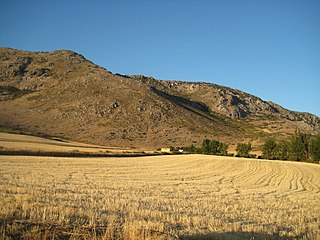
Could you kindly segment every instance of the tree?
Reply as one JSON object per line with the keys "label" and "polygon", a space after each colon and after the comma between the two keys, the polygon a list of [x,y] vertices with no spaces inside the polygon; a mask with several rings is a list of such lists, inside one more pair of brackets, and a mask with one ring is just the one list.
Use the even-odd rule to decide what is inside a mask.
{"label": "tree", "polygon": [[224,143],[220,143],[219,148],[219,153],[222,155],[227,156],[228,154],[228,145]]}
{"label": "tree", "polygon": [[202,143],[202,145],[201,149],[203,153],[208,154],[209,154],[210,150],[210,140],[208,139],[204,139]]}
{"label": "tree", "polygon": [[218,140],[214,140],[204,139],[202,143],[202,145],[200,149],[199,149],[201,153],[207,154],[222,155],[227,155],[228,153],[228,145],[220,142]]}
{"label": "tree", "polygon": [[262,157],[266,159],[275,159],[275,151],[277,147],[277,146],[276,142],[272,139],[268,139],[264,144],[262,150]]}
{"label": "tree", "polygon": [[289,160],[300,161],[306,161],[308,158],[308,143],[309,137],[307,134],[299,133],[301,132],[296,132],[295,135],[293,135],[289,143],[290,145],[288,157]]}
{"label": "tree", "polygon": [[193,145],[184,148],[185,151],[190,153],[194,153],[198,151],[198,148],[196,147],[192,144]]}
{"label": "tree", "polygon": [[237,155],[241,157],[249,157],[249,153],[252,149],[252,147],[250,143],[238,143],[237,145],[236,152],[237,150]]}
{"label": "tree", "polygon": [[287,160],[288,158],[289,145],[288,142],[283,141],[279,143],[277,143],[272,139],[268,139],[264,144],[262,148],[262,157],[266,159],[276,160]]}
{"label": "tree", "polygon": [[283,160],[287,160],[288,158],[289,145],[288,142],[284,141],[283,141],[279,143],[277,143],[275,148],[273,152],[273,157],[274,157],[273,159]]}
{"label": "tree", "polygon": [[304,161],[318,163],[320,160],[320,135],[315,135],[307,134],[297,131],[290,139],[289,141],[284,141],[277,143],[272,139],[267,140],[264,144],[262,150],[264,158],[269,159],[289,160],[296,161]]}
{"label": "tree", "polygon": [[209,143],[209,153],[214,154],[218,154],[219,152],[219,148],[221,143],[219,141],[215,140],[211,140]]}
{"label": "tree", "polygon": [[310,159],[312,162],[319,163],[320,161],[320,135],[316,135],[318,136],[314,136],[310,139],[309,144]]}

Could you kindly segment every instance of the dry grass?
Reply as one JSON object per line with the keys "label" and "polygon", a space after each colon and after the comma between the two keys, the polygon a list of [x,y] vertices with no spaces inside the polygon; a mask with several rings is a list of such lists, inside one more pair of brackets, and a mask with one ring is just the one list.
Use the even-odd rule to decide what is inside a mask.
{"label": "dry grass", "polygon": [[108,147],[96,145],[82,143],[69,141],[61,141],[39,137],[27,135],[6,133],[0,132],[0,148],[13,151],[16,150],[22,151],[41,152],[45,151],[48,152],[75,152],[96,153],[103,152],[120,153],[126,151],[130,151],[130,149],[126,148]]}
{"label": "dry grass", "polygon": [[315,164],[274,161],[243,159],[196,155],[181,155],[177,156],[142,157],[138,158],[89,158],[85,159],[67,158],[0,156],[0,236],[4,239],[215,239],[320,239],[320,166]]}

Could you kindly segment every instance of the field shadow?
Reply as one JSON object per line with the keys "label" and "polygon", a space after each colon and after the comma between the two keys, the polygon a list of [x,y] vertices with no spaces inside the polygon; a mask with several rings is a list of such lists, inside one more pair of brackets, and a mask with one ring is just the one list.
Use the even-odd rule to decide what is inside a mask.
{"label": "field shadow", "polygon": [[304,237],[302,236],[297,236],[293,237],[285,236],[280,236],[276,234],[272,235],[272,234],[257,233],[251,232],[227,232],[223,233],[213,232],[211,233],[203,234],[199,234],[187,236],[181,236],[180,240],[296,240],[301,239]]}

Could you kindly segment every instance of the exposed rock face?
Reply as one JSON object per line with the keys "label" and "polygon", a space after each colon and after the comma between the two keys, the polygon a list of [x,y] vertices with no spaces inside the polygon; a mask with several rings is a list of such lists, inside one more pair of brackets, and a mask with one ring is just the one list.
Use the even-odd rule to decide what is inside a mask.
{"label": "exposed rock face", "polygon": [[141,75],[129,75],[113,74],[87,60],[81,55],[71,51],[64,50],[34,53],[9,49],[0,49],[0,125],[11,128],[17,128],[33,132],[39,132],[86,142],[117,146],[132,146],[155,147],[178,145],[200,144],[204,137],[213,138],[232,144],[242,141],[253,141],[257,146],[264,139],[273,134],[279,138],[285,138],[299,128],[303,132],[320,133],[320,121],[317,116],[307,113],[300,113],[287,110],[274,103],[264,101],[259,98],[241,91],[209,83],[195,83],[176,81],[163,81]]}
{"label": "exposed rock face", "polygon": [[314,127],[319,127],[320,122],[320,118],[313,114],[297,112],[288,110],[272,102],[263,101],[263,100],[257,97],[239,90],[232,89],[227,87],[209,83],[197,83],[173,81],[162,81],[151,79],[147,83],[158,82],[153,84],[161,85],[161,89],[170,93],[172,93],[178,96],[184,96],[202,103],[209,107],[210,111],[224,115],[231,118],[238,119],[248,118],[252,116],[271,116],[283,118],[293,121],[303,121]]}

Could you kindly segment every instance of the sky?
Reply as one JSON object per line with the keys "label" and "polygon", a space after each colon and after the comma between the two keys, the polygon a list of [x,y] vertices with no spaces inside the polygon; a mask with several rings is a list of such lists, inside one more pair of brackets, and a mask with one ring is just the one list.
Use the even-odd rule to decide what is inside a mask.
{"label": "sky", "polygon": [[129,74],[140,74],[158,79],[210,82],[242,90],[266,100],[275,102],[290,110],[309,112],[320,116],[320,0],[313,0],[190,0],[100,0],[54,0],[0,0],[0,46],[30,51],[51,51],[59,49],[73,50],[83,55],[88,59],[114,73]]}

